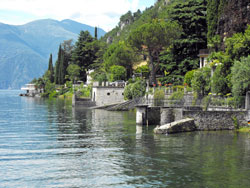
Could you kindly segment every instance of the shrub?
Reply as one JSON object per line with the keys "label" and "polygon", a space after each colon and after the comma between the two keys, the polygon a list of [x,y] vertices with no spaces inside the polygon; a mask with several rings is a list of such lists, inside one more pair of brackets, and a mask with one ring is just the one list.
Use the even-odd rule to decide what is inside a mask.
{"label": "shrub", "polygon": [[250,83],[250,76],[249,78],[250,72],[250,56],[246,57],[248,58],[242,58],[241,61],[235,61],[233,66],[232,69],[232,90],[233,96],[235,96],[236,97],[245,95],[246,93],[250,88],[249,89]]}
{"label": "shrub", "polygon": [[207,111],[209,105],[211,101],[211,96],[207,95],[209,96],[205,96],[202,101],[202,106],[204,111]]}
{"label": "shrub", "polygon": [[123,80],[127,79],[126,78],[126,73],[127,75],[125,67],[117,65],[114,65],[110,67],[110,71],[111,75],[110,76],[110,81]]}
{"label": "shrub", "polygon": [[132,99],[144,96],[146,91],[146,85],[145,81],[143,81],[139,80],[139,81],[134,82],[136,83],[131,83],[126,86],[124,90],[124,97],[127,101],[127,99]]}
{"label": "shrub", "polygon": [[124,98],[125,100],[129,100],[133,98],[132,93],[132,87],[133,83],[126,85],[125,89],[124,90]]}
{"label": "shrub", "polygon": [[179,90],[177,91],[172,93],[170,97],[168,98],[171,100],[182,100],[184,96],[184,91],[183,90]]}
{"label": "shrub", "polygon": [[84,87],[81,89],[80,90],[80,96],[83,97],[91,97],[92,86],[91,88],[90,84],[88,87]]}
{"label": "shrub", "polygon": [[191,82],[193,78],[195,71],[196,70],[190,70],[192,71],[188,71],[185,75],[184,79],[184,83],[186,83],[190,88],[191,86]]}
{"label": "shrub", "polygon": [[165,94],[164,90],[160,89],[157,89],[154,93],[154,105],[156,106],[160,106],[164,105],[164,102]]}
{"label": "shrub", "polygon": [[135,73],[143,74],[141,75],[146,78],[147,78],[149,74],[149,69],[148,65],[143,65],[141,66],[137,68],[136,67]]}
{"label": "shrub", "polygon": [[209,67],[204,67],[204,68],[196,70],[194,73],[193,78],[191,82],[192,87],[194,91],[198,93],[198,94],[203,96],[208,94],[210,91],[210,86],[211,70]]}
{"label": "shrub", "polygon": [[212,78],[211,84],[212,92],[217,94],[219,93],[223,93],[224,95],[228,93],[229,92],[230,92],[229,84],[230,86],[230,84],[228,80],[226,74],[225,76],[224,72],[223,68],[224,68],[222,64],[219,64],[216,68]]}

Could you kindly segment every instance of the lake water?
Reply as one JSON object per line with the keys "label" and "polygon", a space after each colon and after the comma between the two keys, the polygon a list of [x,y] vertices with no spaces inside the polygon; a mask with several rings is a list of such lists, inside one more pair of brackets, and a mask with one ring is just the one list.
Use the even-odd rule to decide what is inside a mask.
{"label": "lake water", "polygon": [[231,131],[205,132],[199,132],[170,135],[154,135],[152,131],[153,127],[139,127],[135,125],[135,112],[109,112],[101,110],[95,110],[73,109],[69,103],[62,100],[45,100],[32,98],[18,97],[19,91],[0,91],[0,187],[75,187],[106,188],[159,187],[198,187],[238,188],[250,187],[250,134],[237,134]]}

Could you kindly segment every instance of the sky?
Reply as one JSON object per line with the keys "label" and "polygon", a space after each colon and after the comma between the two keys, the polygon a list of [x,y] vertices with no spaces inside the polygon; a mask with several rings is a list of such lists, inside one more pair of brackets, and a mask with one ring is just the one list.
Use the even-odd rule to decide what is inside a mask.
{"label": "sky", "polygon": [[58,20],[60,21],[64,19],[71,19],[87,25],[100,27],[106,31],[109,31],[118,25],[119,20],[120,16],[128,12],[129,10],[133,12],[137,11],[138,9],[143,10],[147,7],[153,6],[156,0],[0,0],[0,22],[3,23],[13,25],[21,25],[35,20],[48,18]]}

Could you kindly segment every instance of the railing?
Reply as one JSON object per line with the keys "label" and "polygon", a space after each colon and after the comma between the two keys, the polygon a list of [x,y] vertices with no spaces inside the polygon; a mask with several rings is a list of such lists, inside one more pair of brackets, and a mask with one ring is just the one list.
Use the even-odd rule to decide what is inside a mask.
{"label": "railing", "polygon": [[149,99],[143,98],[142,100],[141,98],[140,104],[149,105],[147,106],[154,107],[182,107],[186,105],[184,100],[177,100],[161,99]]}
{"label": "railing", "polygon": [[204,109],[213,108],[229,109],[245,109],[245,99],[243,98],[242,97],[241,102],[234,101],[230,101],[229,98],[216,97],[212,96],[210,96],[212,97],[208,100],[204,98],[189,100],[185,100],[184,98],[180,100],[160,99],[153,99],[141,98],[139,102],[137,103],[140,105],[147,105],[151,107],[162,107],[185,108],[190,108],[188,107],[197,108],[202,108]]}

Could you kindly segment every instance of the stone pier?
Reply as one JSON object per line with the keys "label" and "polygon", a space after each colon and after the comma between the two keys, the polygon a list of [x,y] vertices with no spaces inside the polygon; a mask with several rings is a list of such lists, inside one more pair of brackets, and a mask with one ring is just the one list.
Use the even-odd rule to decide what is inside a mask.
{"label": "stone pier", "polygon": [[146,109],[148,109],[148,105],[140,105],[136,106],[136,124],[139,125],[147,125],[147,119],[148,113],[147,115],[148,110]]}

